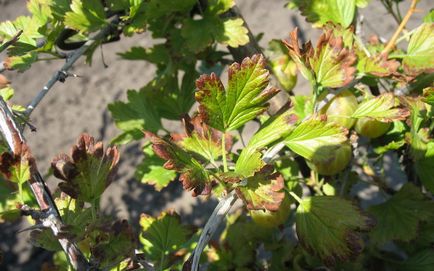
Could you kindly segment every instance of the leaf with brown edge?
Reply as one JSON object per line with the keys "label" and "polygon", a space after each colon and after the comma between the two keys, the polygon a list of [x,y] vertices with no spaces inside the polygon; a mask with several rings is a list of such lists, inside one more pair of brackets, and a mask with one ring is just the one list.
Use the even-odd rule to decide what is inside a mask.
{"label": "leaf with brown edge", "polygon": [[356,118],[358,119],[367,117],[383,122],[392,122],[398,120],[404,120],[410,115],[410,111],[406,108],[399,108],[399,100],[391,93],[386,93],[376,97],[371,97],[367,99],[362,102],[351,116],[352,118]]}
{"label": "leaf with brown edge", "polygon": [[316,255],[323,260],[325,264],[331,266],[340,261],[344,261],[357,256],[363,249],[363,242],[359,232],[370,229],[373,225],[373,221],[368,217],[364,215],[350,202],[341,198],[333,196],[316,196],[302,199],[297,209],[296,216],[296,231],[300,244],[311,253]]}
{"label": "leaf with brown edge", "polygon": [[211,179],[207,171],[203,165],[189,153],[176,144],[155,135],[147,131],[145,136],[149,137],[153,145],[152,147],[155,154],[166,161],[163,167],[170,170],[174,170],[180,174],[179,180],[182,182],[184,190],[192,190],[193,196],[202,195],[207,195],[211,193]]}
{"label": "leaf with brown edge", "polygon": [[[353,50],[344,47],[344,43],[342,37],[334,35],[332,30],[328,30],[321,35],[317,43],[316,48],[313,48],[310,42],[306,43],[301,49],[298,44],[297,29],[290,33],[290,41],[284,41],[289,50],[290,55],[297,64],[302,73],[311,83],[314,82],[323,87],[336,88],[344,86],[351,82],[354,78],[356,68],[352,66],[356,63],[356,56]],[[309,70],[313,70],[313,74]]]}
{"label": "leaf with brown edge", "polygon": [[237,63],[233,63],[229,68],[228,72],[229,78],[226,92],[221,80],[213,73],[210,75],[202,75],[196,82],[197,90],[195,96],[200,105],[199,112],[206,123],[212,127],[222,131],[226,131],[235,130],[266,110],[268,106],[267,101],[280,91],[273,87],[267,88],[269,81],[269,72],[265,67],[265,58],[261,55],[255,55],[250,58],[248,57],[243,60],[241,64]]}
{"label": "leaf with brown edge", "polygon": [[[210,161],[212,164],[216,159],[222,155],[221,140],[223,133],[207,125],[202,119],[202,115],[198,114],[190,118],[187,114],[183,119],[185,130],[185,134],[172,134],[172,139],[180,146],[187,151],[196,154],[201,161]],[[232,138],[228,133],[225,137],[225,150],[230,150],[232,143]]]}
{"label": "leaf with brown edge", "polygon": [[100,197],[106,188],[112,181],[116,172],[117,166],[119,159],[119,150],[115,147],[109,147],[104,151],[103,142],[95,142],[94,138],[87,134],[82,134],[79,138],[76,145],[72,147],[70,157],[65,154],[61,154],[54,158],[51,164],[54,176],[64,181],[59,184],[59,189],[74,198],[87,202],[95,203]]}
{"label": "leaf with brown edge", "polygon": [[357,65],[357,69],[359,73],[367,74],[378,77],[386,77],[395,74],[400,66],[400,63],[394,59],[388,60],[386,55],[379,54],[369,57],[364,54],[361,56],[359,53],[359,59]]}
{"label": "leaf with brown edge", "polygon": [[283,177],[277,172],[273,173],[273,166],[266,165],[253,176],[247,179],[247,185],[236,188],[237,195],[243,200],[249,210],[262,210],[277,211],[285,196],[285,192],[283,191],[284,185]]}

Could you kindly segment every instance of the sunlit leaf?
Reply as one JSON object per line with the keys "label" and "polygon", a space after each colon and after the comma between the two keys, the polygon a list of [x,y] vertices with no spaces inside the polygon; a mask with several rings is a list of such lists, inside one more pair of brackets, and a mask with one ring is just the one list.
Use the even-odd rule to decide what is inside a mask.
{"label": "sunlit leaf", "polygon": [[101,1],[97,0],[72,0],[71,7],[70,5],[71,10],[65,14],[65,25],[71,27],[71,28],[81,32],[91,32],[100,29],[106,25],[107,25],[106,18],[106,14],[104,10],[104,6],[102,5]]}
{"label": "sunlit leaf", "polygon": [[313,119],[308,120],[303,122],[294,129],[289,136],[285,138],[284,142],[291,150],[309,160],[311,160],[320,149],[332,146],[340,145],[347,141],[347,130],[333,123],[326,123],[325,121]]}
{"label": "sunlit leaf", "polygon": [[367,117],[383,122],[391,122],[397,120],[405,120],[409,115],[408,109],[402,108],[397,108],[399,102],[395,96],[391,93],[387,93],[373,98],[369,98],[360,103],[358,107],[351,117],[356,118],[362,118]]}
{"label": "sunlit leaf", "polygon": [[178,250],[186,243],[191,233],[191,232],[188,228],[181,224],[179,216],[175,213],[169,213],[163,212],[156,218],[143,214],[141,215],[140,219],[141,233],[139,238],[148,259],[154,263],[154,267],[158,270],[164,270],[169,267],[171,261],[176,257],[174,254]]}
{"label": "sunlit leaf", "polygon": [[226,92],[221,81],[215,74],[207,75],[202,75],[196,82],[197,90],[196,95],[196,99],[200,104],[199,111],[205,121],[211,126],[221,131],[228,131],[236,129],[266,110],[267,106],[266,102],[279,91],[274,88],[269,88],[264,91],[269,82],[269,73],[265,68],[265,61],[262,55],[256,55],[251,58],[245,58],[241,64],[235,63],[229,67],[229,82]]}
{"label": "sunlit leaf", "polygon": [[248,29],[244,25],[244,20],[240,18],[235,19],[228,19],[223,22],[223,31],[225,32],[220,33],[216,33],[216,41],[225,45],[236,48],[243,45],[247,44],[249,41],[248,33]]}
{"label": "sunlit leaf", "polygon": [[165,161],[157,156],[156,156],[151,147],[152,147],[150,144],[143,149],[144,153],[144,157],[142,162],[137,168],[135,174],[136,178],[143,183],[149,184],[154,186],[157,191],[160,191],[168,185],[172,181],[176,178],[176,171],[164,168]]}
{"label": "sunlit leaf", "polygon": [[322,259],[327,265],[332,265],[339,261],[345,260],[357,255],[363,250],[363,241],[357,231],[366,230],[370,227],[368,218],[363,216],[357,208],[348,201],[338,197],[332,196],[314,196],[302,200],[297,208],[296,217],[296,229],[298,238],[302,246]]}
{"label": "sunlit leaf", "polygon": [[285,192],[283,191],[284,185],[284,181],[282,177],[279,173],[273,173],[273,168],[270,166],[266,166],[263,168],[253,176],[247,179],[247,186],[242,186],[236,189],[238,196],[244,201],[246,205],[249,210],[262,210],[277,211],[281,203],[285,196]]}
{"label": "sunlit leaf", "polygon": [[409,73],[434,72],[434,58],[432,57],[434,54],[434,23],[424,23],[418,27],[411,37],[409,42],[406,56],[403,59],[403,65],[406,72]]}

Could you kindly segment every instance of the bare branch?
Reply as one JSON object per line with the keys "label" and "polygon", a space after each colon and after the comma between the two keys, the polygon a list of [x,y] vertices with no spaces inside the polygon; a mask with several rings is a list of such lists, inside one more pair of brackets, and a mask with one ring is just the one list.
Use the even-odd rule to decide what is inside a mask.
{"label": "bare branch", "polygon": [[67,255],[71,264],[75,270],[88,270],[90,266],[86,259],[74,242],[71,241],[64,237],[59,236],[63,223],[55,203],[50,192],[37,168],[36,163],[24,138],[13,118],[12,112],[10,108],[0,96],[0,131],[9,148],[13,155],[19,156],[23,159],[26,159],[30,167],[30,178],[28,182],[41,210],[43,211],[44,215],[40,217],[43,226],[51,229],[53,233],[58,239],[61,246]]}
{"label": "bare branch", "polygon": [[109,23],[109,25],[98,32],[94,35],[85,43],[78,49],[72,53],[71,57],[68,57],[66,61],[60,70],[56,71],[55,73],[51,78],[44,86],[37,95],[26,108],[25,115],[29,116],[57,81],[64,82],[64,81],[68,75],[68,71],[79,58],[93,45],[104,37],[108,35],[114,26],[118,24],[119,18],[115,15]]}

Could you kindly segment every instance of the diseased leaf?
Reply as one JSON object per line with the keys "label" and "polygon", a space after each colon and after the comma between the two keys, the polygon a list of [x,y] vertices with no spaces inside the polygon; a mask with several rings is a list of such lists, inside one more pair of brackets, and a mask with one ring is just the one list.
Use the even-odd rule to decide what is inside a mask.
{"label": "diseased leaf", "polygon": [[20,56],[12,56],[5,59],[4,64],[5,68],[9,70],[16,70],[20,72],[24,72],[25,70],[29,69],[32,64],[38,60],[38,54],[35,52],[31,52]]}
{"label": "diseased leaf", "polygon": [[267,106],[266,102],[274,96],[278,91],[276,88],[269,88],[263,92],[269,82],[269,73],[265,68],[265,61],[263,55],[255,55],[251,58],[245,58],[241,64],[235,63],[229,67],[229,80],[227,91],[225,91],[222,83],[213,72],[211,75],[202,75],[196,82],[197,91],[196,94],[196,99],[200,104],[199,111],[206,123],[215,128],[221,131],[228,131],[236,129],[266,110]]}
{"label": "diseased leaf", "polygon": [[72,146],[70,157],[65,154],[61,154],[54,158],[51,164],[54,176],[64,181],[59,184],[60,190],[75,199],[94,204],[97,203],[102,194],[106,188],[112,181],[116,172],[118,161],[119,163],[119,153],[116,147],[109,147],[104,151],[103,142],[95,142],[94,138],[87,134],[82,134],[79,138],[76,145]]}
{"label": "diseased leaf", "polygon": [[237,195],[243,200],[249,210],[262,210],[277,211],[279,207],[285,196],[285,192],[283,191],[284,185],[284,181],[282,176],[278,173],[273,173],[273,166],[265,166],[258,172],[253,176],[247,179],[247,185],[236,188]]}
{"label": "diseased leaf", "polygon": [[314,23],[314,26],[319,27],[329,22],[329,21],[348,27],[352,22],[355,14],[356,8],[356,3],[358,6],[362,6],[366,5],[360,1],[354,0],[292,0],[289,4],[289,8],[298,8],[301,12],[302,15],[306,17],[306,21]]}
{"label": "diseased leaf", "polygon": [[297,29],[296,29],[290,33],[290,41],[284,41],[289,51],[290,56],[296,63],[301,72],[313,85],[317,84],[323,87],[336,88],[344,86],[351,82],[353,80],[356,68],[352,66],[356,63],[356,56],[354,52],[344,47],[343,39],[339,36],[334,36],[333,32],[331,29],[321,35],[314,50],[310,42],[306,43],[300,49],[298,44]]}
{"label": "diseased leaf", "polygon": [[421,193],[419,188],[410,183],[406,183],[395,195],[386,202],[379,205],[372,206],[368,210],[375,218],[377,220],[377,224],[371,233],[371,240],[376,243],[383,244],[388,241],[393,240],[409,241],[417,237],[418,226],[421,221],[426,221],[434,217],[434,203]]}
{"label": "diseased leaf", "polygon": [[71,11],[68,11],[65,15],[65,25],[71,28],[81,32],[92,32],[102,28],[107,25],[106,19],[106,15],[101,1],[97,0],[72,0],[71,7],[70,5]]}
{"label": "diseased leaf", "polygon": [[176,252],[186,243],[191,233],[191,232],[188,228],[181,224],[179,216],[175,213],[170,213],[162,212],[158,218],[154,218],[145,214],[141,214],[140,220],[140,224],[142,232],[139,238],[148,259],[152,261],[156,270],[164,270],[170,266],[170,264],[176,256]]}
{"label": "diseased leaf", "polygon": [[434,54],[434,23],[424,23],[418,27],[411,37],[408,46],[407,53],[402,62],[405,71],[410,74],[418,74],[422,72],[431,73],[429,72],[434,72],[434,58],[432,57]]}
{"label": "diseased leaf", "polygon": [[152,150],[152,145],[148,145],[143,149],[144,153],[144,157],[142,162],[137,168],[135,174],[136,178],[140,180],[143,183],[149,184],[154,186],[157,191],[160,191],[168,185],[172,181],[176,178],[176,171],[167,169],[163,166],[165,161],[157,156],[155,154]]}
{"label": "diseased leaf", "polygon": [[155,154],[166,161],[164,168],[175,171],[181,174],[179,178],[183,185],[183,188],[187,190],[192,190],[193,196],[202,195],[207,195],[211,193],[211,178],[202,164],[190,154],[177,145],[164,139],[158,137],[151,133],[146,133],[150,138],[153,145],[153,150]]}
{"label": "diseased leaf", "polygon": [[404,120],[408,117],[410,113],[408,109],[404,108],[397,108],[399,102],[397,98],[391,93],[386,93],[381,95],[374,98],[367,99],[360,103],[358,107],[351,117],[356,118],[362,118],[367,117],[383,122],[390,122],[398,120]]}
{"label": "diseased leaf", "polygon": [[395,60],[388,60],[386,55],[376,55],[369,57],[362,53],[361,53],[358,60],[357,65],[357,69],[359,73],[372,75],[378,77],[386,77],[391,75],[397,72],[397,70],[400,66],[399,62]]}
{"label": "diseased leaf", "polygon": [[326,121],[313,119],[308,120],[303,122],[294,129],[289,136],[285,138],[284,142],[291,150],[309,160],[311,160],[320,149],[333,146],[340,145],[347,141],[347,130],[344,128],[333,123],[327,123]]}
{"label": "diseased leaf", "polygon": [[[179,134],[173,135],[172,133],[172,138],[177,142],[179,146],[188,151],[200,156],[202,161],[208,161],[213,163],[222,155],[221,142],[222,133],[210,127],[203,122],[200,115],[195,115],[191,120],[188,116],[183,119],[186,127],[186,135]],[[229,135],[226,135],[226,144],[225,149],[229,150],[231,146],[231,139]]]}
{"label": "diseased leaf", "polygon": [[302,200],[297,208],[296,217],[296,230],[299,241],[302,246],[319,257],[328,265],[333,265],[339,261],[343,261],[356,256],[363,250],[363,241],[357,231],[366,230],[371,226],[368,218],[360,213],[358,209],[348,201],[338,197],[332,196],[314,196]]}

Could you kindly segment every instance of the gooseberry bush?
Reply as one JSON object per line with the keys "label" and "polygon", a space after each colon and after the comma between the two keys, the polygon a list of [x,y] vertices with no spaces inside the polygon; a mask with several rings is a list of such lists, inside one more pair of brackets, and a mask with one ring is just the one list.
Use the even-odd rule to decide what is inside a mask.
{"label": "gooseberry bush", "polygon": [[[406,29],[407,21],[417,9],[417,0],[413,0],[405,15],[401,16],[399,0],[380,0],[398,26],[388,42],[376,36],[365,39],[357,12],[371,4],[369,0],[328,0],[290,1],[287,7],[298,11],[322,33],[316,42],[300,44],[298,30],[293,29],[286,40],[271,40],[267,49],[257,46],[259,37],[251,33],[236,6],[235,0],[118,0],[28,0],[29,15],[0,23],[0,51],[8,52],[0,68],[24,72],[46,56],[64,59],[64,64],[27,106],[13,104],[14,91],[6,77],[0,73],[0,128],[2,133],[0,167],[3,176],[0,185],[0,222],[14,221],[28,216],[31,243],[52,252],[52,259],[41,266],[44,270],[431,270],[434,263],[434,204],[431,196],[434,191],[433,89],[434,67],[434,12],[427,12],[417,29]],[[155,77],[138,90],[127,90],[127,100],[108,103],[108,108],[120,134],[106,147],[88,134],[81,134],[69,154],[60,154],[52,159],[50,174],[41,174],[23,135],[33,128],[31,113],[55,83],[64,81],[71,75],[68,71],[79,57],[84,54],[89,65],[96,49],[106,42],[117,42],[150,31],[155,42],[151,48],[135,47],[119,54],[122,59],[152,62],[156,67]],[[156,216],[141,214],[138,230],[133,229],[129,221],[104,215],[99,204],[105,190],[117,178],[116,171],[120,158],[119,145],[131,144],[138,141],[143,145],[143,161],[135,171],[136,180],[162,191],[172,182],[177,182],[194,197],[219,198],[219,203],[203,229],[189,226],[171,209]],[[310,84],[310,95],[294,95],[292,90],[297,87],[297,76],[303,76]],[[169,133],[162,120],[181,121],[185,131]],[[405,180],[397,185],[390,184],[390,161]],[[360,192],[367,187],[375,187],[381,200],[374,202]],[[250,138],[244,138],[242,132],[248,122],[256,122],[259,127]],[[54,191],[49,190],[43,178],[57,178],[60,182]],[[284,105],[280,108],[269,108],[273,98]],[[237,200],[243,205],[228,212]],[[220,76],[227,73],[227,82],[222,82]]]}

